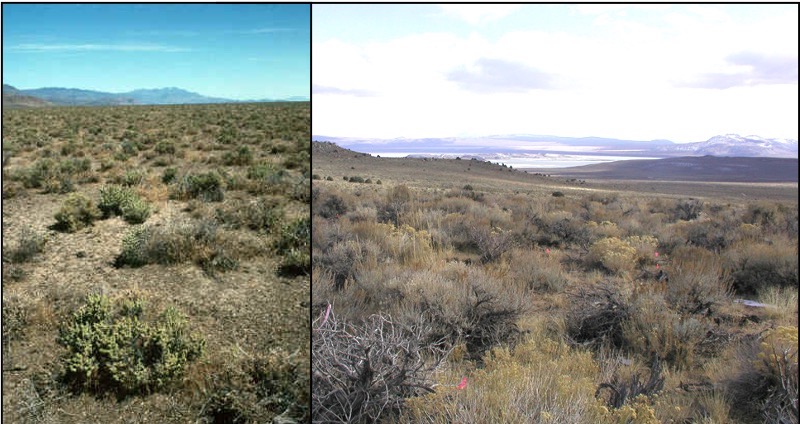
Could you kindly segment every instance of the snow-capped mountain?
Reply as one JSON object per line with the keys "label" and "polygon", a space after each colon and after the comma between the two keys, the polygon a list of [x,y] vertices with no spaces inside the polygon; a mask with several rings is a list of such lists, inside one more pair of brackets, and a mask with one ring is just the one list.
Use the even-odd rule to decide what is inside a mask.
{"label": "snow-capped mountain", "polygon": [[773,157],[798,158],[798,141],[790,139],[770,138],[765,138],[753,135],[743,136],[735,134],[727,134],[713,137],[704,142],[692,143],[669,146],[665,151],[686,153],[688,155],[705,155],[739,157]]}
{"label": "snow-capped mountain", "polygon": [[[798,141],[794,139],[768,138],[753,135],[743,136],[735,134],[718,135],[701,142],[679,144],[666,140],[638,141],[596,137],[575,138],[571,137],[525,135],[514,135],[495,135],[479,137],[458,137],[407,139],[408,138],[377,139],[345,137],[313,136],[313,140],[334,142],[341,146],[355,151],[379,154],[414,154],[421,157],[448,157],[475,158],[499,160],[524,157],[539,154],[563,154],[651,157],[706,156],[798,158]],[[507,159],[497,155],[508,155]]]}

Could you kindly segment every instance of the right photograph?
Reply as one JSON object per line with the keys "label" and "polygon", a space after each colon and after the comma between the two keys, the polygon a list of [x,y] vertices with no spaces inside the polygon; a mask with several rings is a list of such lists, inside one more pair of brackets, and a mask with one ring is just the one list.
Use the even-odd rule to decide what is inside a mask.
{"label": "right photograph", "polygon": [[313,4],[312,9],[312,189],[311,410],[313,423],[798,423],[798,20],[797,5],[543,4]]}

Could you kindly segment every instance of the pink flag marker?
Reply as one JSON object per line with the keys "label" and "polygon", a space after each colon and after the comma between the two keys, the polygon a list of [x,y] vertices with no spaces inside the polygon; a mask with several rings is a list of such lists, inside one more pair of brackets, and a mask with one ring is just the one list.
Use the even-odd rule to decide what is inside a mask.
{"label": "pink flag marker", "polygon": [[545,252],[547,253],[545,254],[550,254],[550,249],[548,248],[546,248]]}
{"label": "pink flag marker", "polygon": [[660,269],[660,268],[659,264],[656,264],[656,269]]}
{"label": "pink flag marker", "polygon": [[467,385],[467,377],[463,377],[460,383],[455,387],[459,390],[460,390],[464,389]]}
{"label": "pink flag marker", "polygon": [[655,257],[658,257],[659,255],[659,253],[657,252],[655,252]]}
{"label": "pink flag marker", "polygon": [[332,305],[329,303],[327,306],[322,322],[320,323],[320,327],[326,323],[329,317]]}

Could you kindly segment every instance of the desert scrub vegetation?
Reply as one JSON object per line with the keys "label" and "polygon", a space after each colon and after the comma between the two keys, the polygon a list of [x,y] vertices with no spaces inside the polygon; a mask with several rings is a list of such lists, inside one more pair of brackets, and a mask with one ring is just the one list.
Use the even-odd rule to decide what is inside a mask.
{"label": "desert scrub vegetation", "polygon": [[113,216],[122,216],[125,221],[131,224],[141,224],[150,216],[151,209],[147,202],[142,199],[136,192],[129,188],[112,185],[100,189],[100,200],[97,207],[102,211],[104,219]]}
{"label": "desert scrub vegetation", "polygon": [[100,295],[90,295],[83,306],[59,329],[58,343],[67,349],[62,359],[65,382],[76,389],[102,393],[111,392],[121,395],[137,393],[148,393],[167,388],[181,377],[187,364],[202,356],[205,341],[197,335],[188,333],[186,317],[173,308],[167,308],[154,318],[145,319],[148,314],[146,302],[137,298],[126,299],[113,302],[107,297]]}
{"label": "desert scrub vegetation", "polygon": [[[598,422],[602,423],[711,422],[752,423],[797,421],[791,406],[792,381],[773,377],[797,364],[789,349],[781,365],[763,366],[761,342],[776,343],[771,328],[797,326],[797,263],[796,203],[724,201],[711,198],[657,197],[618,191],[580,191],[558,186],[563,196],[551,196],[555,188],[517,185],[512,190],[492,178],[455,179],[436,167],[489,174],[496,166],[468,161],[431,161],[371,158],[325,145],[316,146],[314,171],[322,177],[313,181],[311,233],[314,327],[312,414],[316,422]],[[364,346],[380,319],[384,335],[390,322],[393,344],[412,346],[420,354],[416,390],[391,389],[373,393],[387,377],[402,374],[404,363],[372,355]],[[384,182],[381,186],[349,183],[354,173]],[[373,350],[384,352],[386,338],[372,342]],[[328,340],[334,327],[345,335],[335,342]],[[317,379],[328,385],[317,393]]]}
{"label": "desert scrub vegetation", "polygon": [[[58,108],[3,111],[3,281],[4,301],[4,338],[3,418],[15,422],[84,422],[87,415],[100,422],[155,420],[163,423],[310,421],[309,314],[310,224],[310,104],[284,103]],[[106,320],[77,327],[72,316],[86,304],[87,295],[100,293],[111,299]],[[141,294],[142,314],[113,300],[130,291]],[[194,336],[205,341],[201,356],[190,342]]]}
{"label": "desert scrub vegetation", "polygon": [[75,193],[71,193],[64,201],[59,211],[55,215],[56,223],[54,228],[67,232],[75,232],[90,225],[100,217],[100,212],[93,200],[81,194]]}

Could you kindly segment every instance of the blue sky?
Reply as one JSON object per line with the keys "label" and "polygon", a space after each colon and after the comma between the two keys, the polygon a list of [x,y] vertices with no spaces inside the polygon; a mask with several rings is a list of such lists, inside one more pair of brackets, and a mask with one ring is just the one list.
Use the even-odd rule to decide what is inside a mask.
{"label": "blue sky", "polygon": [[314,101],[313,135],[378,138],[472,136],[519,133],[581,137],[594,136],[639,140],[666,139],[678,142],[695,142],[726,133],[797,139],[798,135],[798,22],[797,5],[601,5],[491,5],[459,4],[351,5],[319,4],[312,5],[312,94]]}
{"label": "blue sky", "polygon": [[242,100],[309,96],[310,64],[310,9],[308,4],[215,4],[199,5],[177,4],[158,5],[136,4],[52,4],[48,5],[4,4],[2,8],[3,82],[21,89],[48,87],[78,88],[112,92],[123,92],[141,88],[177,87],[209,96]]}

